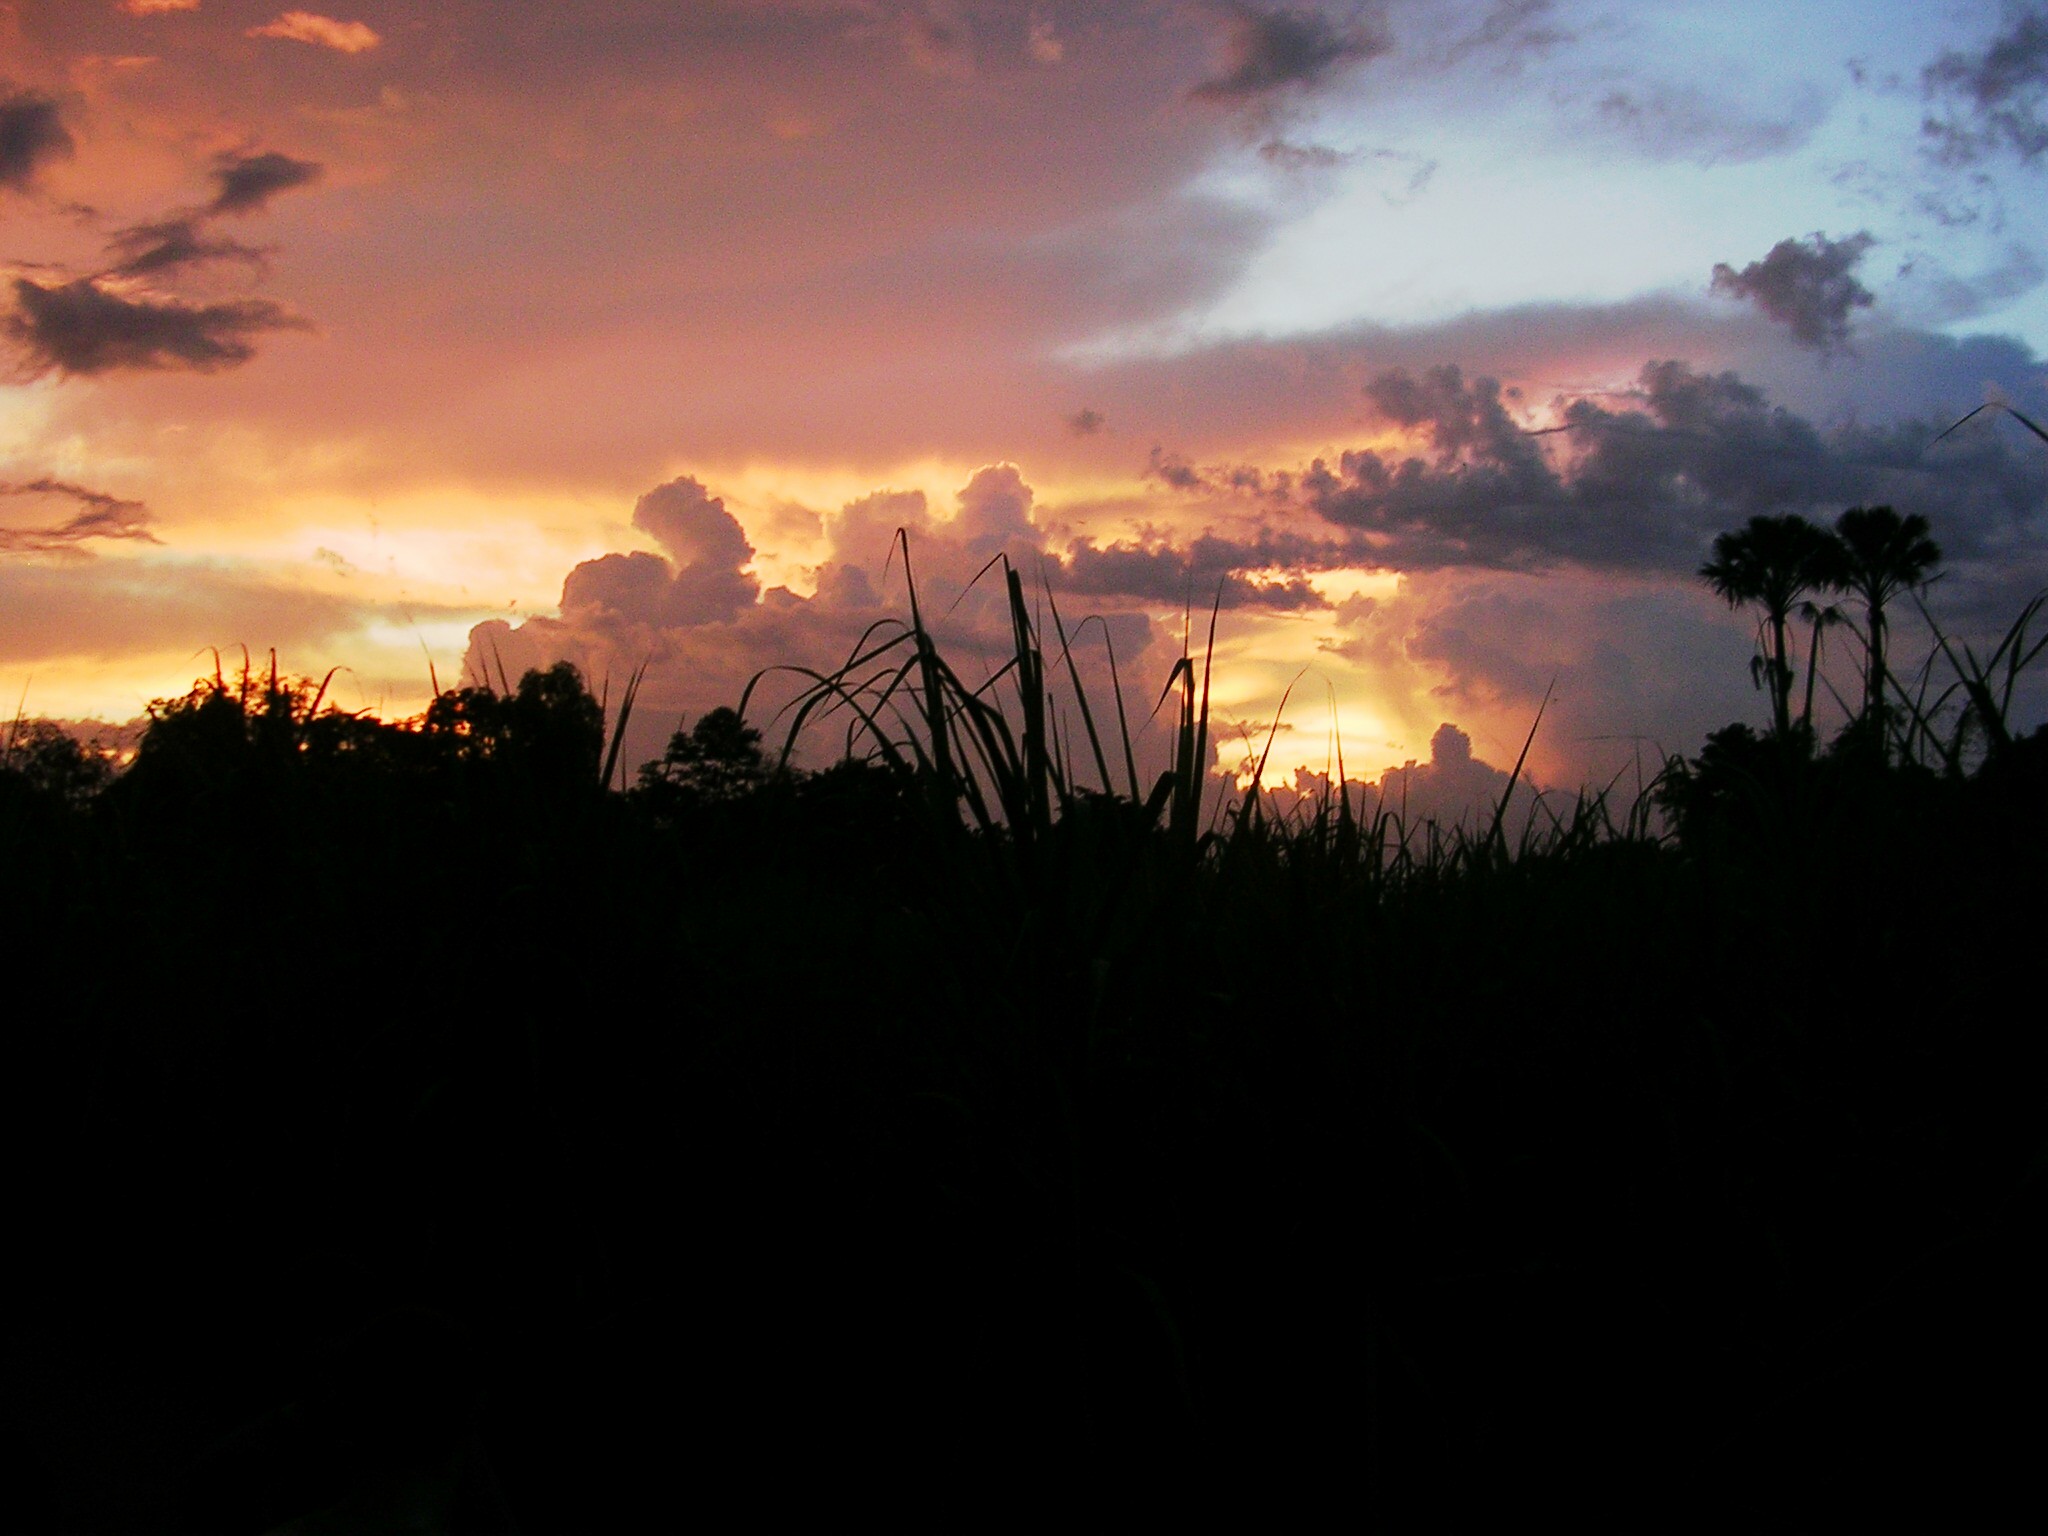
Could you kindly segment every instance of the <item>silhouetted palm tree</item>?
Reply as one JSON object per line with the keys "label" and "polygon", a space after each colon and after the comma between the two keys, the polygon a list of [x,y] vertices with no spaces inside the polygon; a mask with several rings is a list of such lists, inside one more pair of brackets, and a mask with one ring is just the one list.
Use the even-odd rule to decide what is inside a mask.
{"label": "silhouetted palm tree", "polygon": [[1782,738],[1791,734],[1789,698],[1794,678],[1788,655],[1787,624],[1796,604],[1808,591],[1833,589],[1841,584],[1843,563],[1838,542],[1832,534],[1796,515],[1752,517],[1744,529],[1717,536],[1712,557],[1698,572],[1733,607],[1750,601],[1763,607],[1766,621],[1764,671],[1770,687],[1775,733]]}
{"label": "silhouetted palm tree", "polygon": [[1924,588],[1941,558],[1940,548],[1928,537],[1929,523],[1917,513],[1902,517],[1889,506],[1847,509],[1836,522],[1835,532],[1843,553],[1842,587],[1862,599],[1866,612],[1866,663],[1862,718],[1871,725],[1882,752],[1884,743],[1886,604],[1901,591]]}
{"label": "silhouetted palm tree", "polygon": [[1844,622],[1846,617],[1838,606],[1807,601],[1800,604],[1798,614],[1810,626],[1810,648],[1803,707],[1799,723],[1803,729],[1810,728],[1819,658],[1822,653],[1824,631]]}

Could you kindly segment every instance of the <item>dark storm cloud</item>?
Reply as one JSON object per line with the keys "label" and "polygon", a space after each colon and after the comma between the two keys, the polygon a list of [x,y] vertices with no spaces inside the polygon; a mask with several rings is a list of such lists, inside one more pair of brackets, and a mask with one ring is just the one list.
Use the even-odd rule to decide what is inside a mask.
{"label": "dark storm cloud", "polygon": [[1875,297],[1855,276],[1855,268],[1875,241],[1866,231],[1834,242],[1818,231],[1806,242],[1788,238],[1777,243],[1764,258],[1737,271],[1727,263],[1717,263],[1712,270],[1712,291],[1753,302],[1768,316],[1786,326],[1800,345],[1828,353],[1847,347],[1853,310],[1872,306]]}
{"label": "dark storm cloud", "polygon": [[1847,505],[1880,501],[1927,514],[1954,558],[1997,555],[2040,562],[2048,550],[2048,459],[1988,432],[1933,442],[1944,423],[1906,422],[1879,428],[1852,425],[1824,432],[1731,373],[1705,374],[1675,360],[1647,364],[1622,407],[1583,398],[1560,403],[1558,427],[1535,435],[1511,417],[1497,382],[1444,366],[1419,377],[1397,370],[1372,380],[1367,395],[1385,418],[1425,439],[1427,452],[1404,457],[1364,450],[1344,453],[1334,467],[1319,459],[1299,479],[1299,499],[1331,522],[1360,532],[1378,564],[1403,571],[1468,567],[1533,572],[1562,566],[1691,574],[1713,535],[1757,515],[1796,512],[1830,520]]}
{"label": "dark storm cloud", "polygon": [[208,215],[239,215],[263,211],[279,193],[313,184],[324,173],[321,164],[272,151],[248,155],[227,154],[220,157],[213,174],[219,190],[205,210]]}
{"label": "dark storm cloud", "polygon": [[126,297],[89,278],[47,285],[25,278],[13,279],[14,309],[0,318],[0,332],[21,354],[21,373],[34,378],[53,371],[85,377],[125,368],[211,372],[237,366],[254,355],[253,337],[278,330],[310,330],[309,324],[274,302],[251,299],[197,305],[175,300]]}
{"label": "dark storm cloud", "polygon": [[158,542],[148,530],[148,512],[140,501],[120,498],[70,482],[46,477],[24,482],[0,482],[0,498],[59,499],[74,504],[78,510],[61,522],[23,528],[0,525],[0,553],[49,553],[72,550],[88,539],[107,539]]}
{"label": "dark storm cloud", "polygon": [[202,217],[182,216],[131,226],[116,233],[108,243],[109,252],[118,259],[110,274],[132,277],[162,274],[212,261],[233,260],[259,268],[264,262],[264,251],[225,237],[208,236]]}
{"label": "dark storm cloud", "polygon": [[2025,161],[2034,161],[2048,146],[2048,6],[2008,5],[2004,25],[1981,52],[1946,51],[1923,71],[1923,88],[1929,97],[1946,105],[1945,116],[1929,116],[1922,125],[1928,149],[1941,164],[1967,166],[1999,151],[2010,151]]}
{"label": "dark storm cloud", "polygon": [[28,192],[44,166],[52,160],[72,155],[75,145],[62,120],[57,101],[32,90],[8,91],[0,83],[0,188]]}
{"label": "dark storm cloud", "polygon": [[1083,539],[1071,542],[1064,556],[1048,563],[1048,575],[1060,590],[1092,598],[1124,599],[1174,606],[1218,600],[1224,608],[1259,607],[1276,610],[1326,608],[1330,604],[1305,578],[1312,572],[1358,564],[1358,549],[1345,541],[1264,534],[1249,542],[1205,533],[1183,549],[1165,541],[1098,544]]}
{"label": "dark storm cloud", "polygon": [[1249,101],[1289,86],[1313,87],[1342,66],[1369,61],[1390,52],[1394,43],[1383,21],[1374,16],[1362,17],[1348,26],[1334,25],[1328,18],[1311,10],[1262,10],[1240,0],[1219,7],[1226,24],[1226,47],[1221,72],[1193,89],[1192,95],[1202,100]]}

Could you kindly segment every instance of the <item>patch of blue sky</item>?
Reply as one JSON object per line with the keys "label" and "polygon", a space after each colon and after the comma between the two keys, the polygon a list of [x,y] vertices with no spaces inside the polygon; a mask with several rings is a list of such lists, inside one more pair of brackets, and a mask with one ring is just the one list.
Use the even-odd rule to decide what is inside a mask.
{"label": "patch of blue sky", "polygon": [[1400,57],[1367,68],[1308,109],[1254,134],[1208,169],[1193,191],[1258,206],[1270,221],[1270,238],[1225,292],[1172,329],[1178,338],[1310,332],[1350,323],[1423,325],[1468,312],[1530,305],[1617,303],[1652,292],[1705,296],[1714,262],[1754,262],[1783,238],[1870,231],[1876,241],[1859,274],[1896,320],[1963,332],[1995,328],[2048,351],[2048,294],[2012,253],[2048,249],[2048,209],[2038,168],[1991,162],[1959,171],[1924,154],[1922,69],[1946,47],[1980,45],[1999,21],[1997,8],[1830,4],[1677,4],[1613,13],[1582,5],[1555,12],[1575,41],[1509,69],[1477,56],[1450,68]]}

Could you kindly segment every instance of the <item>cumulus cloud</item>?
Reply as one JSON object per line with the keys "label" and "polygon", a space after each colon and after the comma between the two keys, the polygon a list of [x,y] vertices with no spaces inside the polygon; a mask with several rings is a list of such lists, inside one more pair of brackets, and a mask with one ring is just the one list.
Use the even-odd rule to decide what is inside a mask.
{"label": "cumulus cloud", "polygon": [[963,537],[971,551],[993,553],[1014,540],[1031,538],[1034,531],[1029,518],[1035,495],[1015,464],[1006,463],[979,469],[959,494],[959,510],[955,525],[958,535]]}
{"label": "cumulus cloud", "polygon": [[1818,231],[1805,242],[1789,238],[1776,243],[1763,259],[1737,270],[1726,263],[1717,263],[1712,270],[1712,291],[1752,302],[1768,316],[1786,326],[1799,344],[1828,354],[1848,346],[1852,311],[1872,306],[1875,297],[1855,276],[1855,268],[1876,240],[1866,231],[1834,242]]}
{"label": "cumulus cloud", "polygon": [[57,101],[34,90],[6,91],[0,86],[0,188],[22,193],[30,191],[43,168],[53,160],[70,156],[76,147],[62,120]]}
{"label": "cumulus cloud", "polygon": [[2009,151],[2025,162],[2035,161],[2048,147],[2048,6],[2027,4],[2007,6],[2004,26],[1980,52],[1946,51],[1922,71],[1925,94],[1945,108],[1942,116],[1929,115],[1922,124],[1928,150],[1941,164],[1967,166],[2001,151]]}
{"label": "cumulus cloud", "polygon": [[0,524],[0,554],[73,552],[87,540],[100,539],[158,542],[148,530],[149,515],[143,503],[114,496],[70,482],[44,477],[27,482],[0,482],[0,499],[25,498],[35,503],[53,498],[73,504],[77,510],[60,522],[17,527]]}
{"label": "cumulus cloud", "polygon": [[298,41],[350,54],[367,51],[379,45],[381,38],[371,27],[359,21],[343,21],[304,11],[287,11],[268,23],[248,29],[246,35],[251,37]]}
{"label": "cumulus cloud", "polygon": [[322,165],[273,151],[246,155],[230,153],[219,156],[213,175],[219,189],[205,211],[210,215],[242,215],[264,210],[279,193],[313,184],[323,173]]}
{"label": "cumulus cloud", "polygon": [[1341,68],[1380,57],[1392,51],[1392,37],[1382,18],[1367,14],[1348,26],[1336,25],[1317,11],[1288,9],[1263,10],[1243,0],[1231,0],[1217,7],[1225,25],[1223,56],[1219,73],[1192,89],[1197,99],[1231,102],[1252,101],[1292,85],[1311,89]]}
{"label": "cumulus cloud", "polygon": [[[1006,553],[1034,585],[1041,575],[1067,590],[1061,561],[1040,561],[1030,518],[1035,493],[1014,464],[979,469],[959,491],[953,517],[935,517],[922,492],[886,490],[855,499],[822,520],[829,548],[808,597],[779,586],[765,591],[740,568],[754,551],[721,500],[687,477],[641,497],[633,521],[663,546],[663,553],[613,553],[578,565],[565,580],[559,616],[536,616],[516,625],[495,619],[475,627],[464,666],[472,678],[515,677],[526,668],[568,659],[594,679],[617,678],[648,665],[642,697],[649,721],[736,702],[755,674],[779,662],[830,671],[906,615],[899,530],[908,535],[921,609],[955,666],[999,665],[1011,643],[1008,602],[1002,581],[983,572],[994,549]],[[1142,613],[1112,612],[1102,616],[1120,665],[1136,663],[1156,637]],[[756,711],[763,720],[800,684],[773,678]],[[1085,681],[1104,665],[1094,625],[1089,650],[1079,661]],[[651,757],[660,744],[651,736],[629,742],[629,752]],[[1111,692],[1105,671],[1098,691]]]}
{"label": "cumulus cloud", "polygon": [[[1350,780],[1345,786],[1355,812],[1369,823],[1384,812],[1393,843],[1405,838],[1413,856],[1424,857],[1432,827],[1442,836],[1456,829],[1483,836],[1506,797],[1508,814],[1502,825],[1515,838],[1534,811],[1537,792],[1526,774],[1511,783],[1511,773],[1475,757],[1470,734],[1447,720],[1430,737],[1430,759],[1388,768],[1378,779]],[[1312,815],[1327,798],[1334,805],[1335,788],[1330,773],[1297,768],[1290,783],[1268,784],[1265,791],[1270,811],[1284,817]]]}
{"label": "cumulus cloud", "polygon": [[48,285],[17,276],[12,282],[14,307],[0,319],[0,333],[20,351],[22,375],[35,378],[53,371],[72,376],[91,376],[120,369],[216,371],[242,364],[254,355],[254,337],[281,330],[310,330],[309,323],[272,301],[251,299],[199,304],[119,293],[92,277]]}
{"label": "cumulus cloud", "polygon": [[608,554],[576,566],[565,579],[561,604],[565,621],[596,627],[669,628],[727,622],[759,598],[759,582],[742,569],[756,554],[736,519],[695,480],[685,476],[649,492],[637,502],[632,522],[662,546],[663,555],[640,552]]}

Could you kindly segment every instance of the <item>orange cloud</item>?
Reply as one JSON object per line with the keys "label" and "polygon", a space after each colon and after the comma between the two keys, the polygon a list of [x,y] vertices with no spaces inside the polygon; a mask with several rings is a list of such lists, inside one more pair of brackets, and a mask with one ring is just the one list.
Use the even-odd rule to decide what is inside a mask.
{"label": "orange cloud", "polygon": [[147,16],[184,11],[193,11],[199,8],[200,0],[119,0],[119,9],[133,16]]}
{"label": "orange cloud", "polygon": [[377,46],[382,39],[368,24],[355,21],[341,21],[304,11],[288,11],[267,24],[249,29],[246,35],[258,38],[274,38],[304,42],[352,54],[366,51]]}

